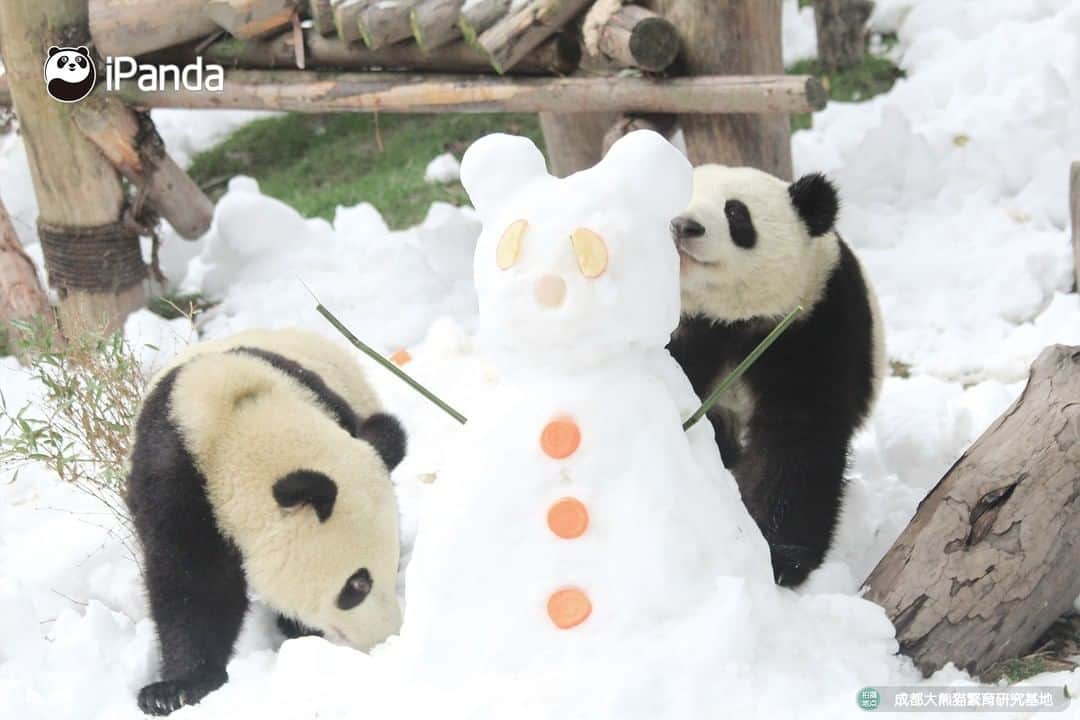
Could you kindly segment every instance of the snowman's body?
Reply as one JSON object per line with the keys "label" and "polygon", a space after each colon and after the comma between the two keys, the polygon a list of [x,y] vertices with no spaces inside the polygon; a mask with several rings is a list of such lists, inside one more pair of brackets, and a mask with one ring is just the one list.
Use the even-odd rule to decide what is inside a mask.
{"label": "snowman's body", "polygon": [[664,347],[679,315],[678,260],[666,223],[684,207],[690,193],[690,166],[665,140],[651,133],[635,133],[620,141],[599,166],[561,181],[548,176],[538,151],[524,139],[495,136],[480,141],[466,154],[462,178],[485,223],[475,262],[481,337],[502,375],[498,390],[470,415],[455,454],[437,476],[408,572],[404,639],[429,663],[475,668],[478,661],[506,671],[614,650],[628,637],[676,619],[715,590],[717,577],[734,576],[754,582],[771,582],[768,548],[740,501],[734,481],[724,471],[706,422],[685,434],[680,424],[697,403],[686,380]]}

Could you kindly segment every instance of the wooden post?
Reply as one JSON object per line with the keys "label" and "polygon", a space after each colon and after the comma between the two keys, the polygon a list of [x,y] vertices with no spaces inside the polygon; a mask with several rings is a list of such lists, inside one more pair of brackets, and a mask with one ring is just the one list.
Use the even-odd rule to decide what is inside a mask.
{"label": "wooden post", "polygon": [[1057,345],[1045,349],[1033,364],[1026,389],[1010,408],[963,454],[919,506],[914,518],[868,577],[866,598],[882,605],[894,625],[901,650],[927,675],[949,662],[976,675],[998,662],[1025,654],[1080,593],[1080,348]]}
{"label": "wooden post", "polygon": [[870,0],[813,0],[818,50],[818,59],[826,71],[831,72],[860,64],[864,56],[866,37],[866,23],[874,6]]}
{"label": "wooden post", "polygon": [[1080,161],[1072,162],[1070,177],[1070,208],[1074,262],[1074,269],[1075,289],[1080,292]]}
{"label": "wooden post", "polygon": [[[140,55],[208,35],[218,29],[216,23],[205,14],[206,0],[142,0],[135,2],[128,0],[89,0],[89,29],[97,50],[103,56]],[[42,6],[53,4],[52,0],[42,0]]]}
{"label": "wooden post", "polygon": [[39,209],[39,233],[51,284],[60,292],[60,318],[66,333],[88,328],[118,328],[127,314],[144,303],[143,278],[145,274],[137,235],[122,224],[127,202],[120,176],[98,149],[77,128],[72,117],[73,107],[50,98],[42,81],[42,64],[49,46],[87,44],[87,3],[79,0],[6,0],[0,4],[0,46],[28,157]]}
{"label": "wooden post", "polygon": [[166,154],[163,143],[148,115],[138,115],[120,101],[99,91],[73,107],[74,119],[81,132],[94,143],[127,180],[137,187],[145,188],[147,205],[170,223],[180,236],[189,239],[198,239],[209,229],[213,214],[213,204],[187,174]]}
{"label": "wooden post", "polygon": [[46,317],[49,310],[48,300],[39,282],[34,264],[24,251],[4,205],[0,201],[0,329],[6,330],[8,347],[14,350],[18,349],[18,333],[10,321],[17,320],[30,320],[36,317]]}
{"label": "wooden post", "polygon": [[[676,25],[682,38],[685,71],[692,75],[719,74],[773,75],[784,73],[781,40],[781,0],[709,0],[651,0],[652,8]],[[726,114],[681,118],[690,160],[695,164],[714,162],[737,166],[746,165],[756,167],[785,179],[791,179],[790,120],[786,115]]]}

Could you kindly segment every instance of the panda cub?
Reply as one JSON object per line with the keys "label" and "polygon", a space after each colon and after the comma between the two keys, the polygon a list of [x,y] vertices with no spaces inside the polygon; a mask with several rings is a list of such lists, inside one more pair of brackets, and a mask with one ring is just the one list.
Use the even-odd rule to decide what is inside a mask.
{"label": "panda cub", "polygon": [[884,334],[875,296],[853,252],[834,229],[839,205],[835,188],[822,174],[810,174],[791,184],[756,169],[707,165],[696,168],[690,208],[671,223],[681,262],[682,319],[668,347],[702,397],[760,342],[781,318],[800,304],[804,309],[796,321],[724,396],[709,415],[724,463],[733,471],[748,509],[770,544],[775,581],[786,586],[798,585],[821,563],[830,545],[841,506],[850,440],[869,413],[879,391],[885,365]]}
{"label": "panda cub", "polygon": [[401,615],[396,592],[399,555],[398,515],[389,473],[403,458],[406,438],[396,419],[381,412],[361,369],[346,351],[313,333],[294,330],[244,332],[227,340],[193,345],[154,378],[137,417],[127,485],[127,501],[144,554],[144,575],[162,656],[162,680],[142,688],[137,700],[142,711],[159,716],[197,702],[227,681],[226,667],[247,609],[249,590],[279,614],[279,626],[288,635],[316,632],[365,650],[397,631]]}

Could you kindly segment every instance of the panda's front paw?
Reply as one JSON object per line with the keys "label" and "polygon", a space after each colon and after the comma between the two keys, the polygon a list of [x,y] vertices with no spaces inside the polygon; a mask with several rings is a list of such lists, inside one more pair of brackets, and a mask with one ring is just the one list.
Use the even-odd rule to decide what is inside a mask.
{"label": "panda's front paw", "polygon": [[168,715],[184,706],[197,704],[209,693],[223,685],[228,680],[225,670],[211,670],[207,669],[181,679],[165,680],[147,685],[138,694],[138,706],[146,715],[163,716]]}
{"label": "panda's front paw", "polygon": [[791,545],[772,544],[770,545],[775,583],[785,587],[796,587],[802,584],[808,576],[821,562],[820,557],[816,557],[805,548]]}

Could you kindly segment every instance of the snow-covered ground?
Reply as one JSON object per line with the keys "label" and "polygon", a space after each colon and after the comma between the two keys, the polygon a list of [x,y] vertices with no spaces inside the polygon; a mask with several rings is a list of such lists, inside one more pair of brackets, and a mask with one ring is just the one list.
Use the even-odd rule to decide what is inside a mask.
{"label": "snow-covered ground", "polygon": [[[734,638],[742,653],[677,655],[668,640],[653,655],[645,646],[618,671],[638,671],[639,692],[607,708],[611,717],[684,716],[693,689],[708,686],[717,710],[739,717],[859,717],[853,696],[861,686],[918,683],[918,674],[895,651],[883,613],[855,598],[859,584],[911,517],[916,505],[953,461],[1018,394],[1030,362],[1047,343],[1080,344],[1080,296],[1072,292],[1066,194],[1068,161],[1080,158],[1080,4],[1074,0],[877,0],[873,24],[899,34],[894,58],[909,74],[887,94],[861,104],[832,104],[792,139],[797,173],[824,170],[838,183],[844,202],[840,230],[858,252],[882,302],[891,360],[908,367],[909,377],[889,377],[874,415],[855,443],[848,500],[835,548],[797,597],[767,598],[694,615],[672,632],[688,641],[724,628],[723,613],[776,617],[778,632],[763,638]],[[317,313],[302,281],[357,334],[386,353],[408,348],[411,372],[467,414],[475,398],[497,386],[496,372],[473,345],[477,302],[471,278],[473,246],[481,224],[471,210],[436,204],[418,227],[391,233],[371,205],[339,209],[333,223],[304,219],[239,177],[219,204],[214,228],[200,243],[166,242],[162,261],[172,284],[222,300],[198,330],[208,338],[250,327],[304,325],[337,337]],[[158,671],[155,644],[136,564],[112,520],[99,504],[32,466],[17,477],[0,476],[0,718],[138,718],[134,695]],[[247,623],[225,688],[177,718],[414,716],[427,689],[399,686],[393,641],[368,656],[312,638],[281,643],[265,613],[255,612]],[[407,547],[417,534],[420,502],[457,436],[457,425],[369,363],[384,403],[406,423],[412,452],[396,472]],[[574,717],[579,708],[546,704],[530,676],[495,687],[478,681],[449,699],[475,716]],[[0,192],[31,255],[39,257],[34,228],[36,213],[22,143],[11,136],[0,139]],[[183,161],[249,116],[172,112],[154,114],[169,146]],[[127,331],[151,369],[196,334],[185,319],[167,322],[143,312],[130,319]],[[785,0],[785,56],[788,62],[814,53],[813,14]],[[0,384],[9,407],[18,407],[37,391],[13,361],[0,361]],[[1080,695],[1080,671],[1035,677],[1026,684],[1065,686]],[[684,683],[655,688],[645,681],[677,663],[684,669]],[[946,668],[926,683],[970,686],[965,674]],[[796,632],[784,614],[816,619]]]}

